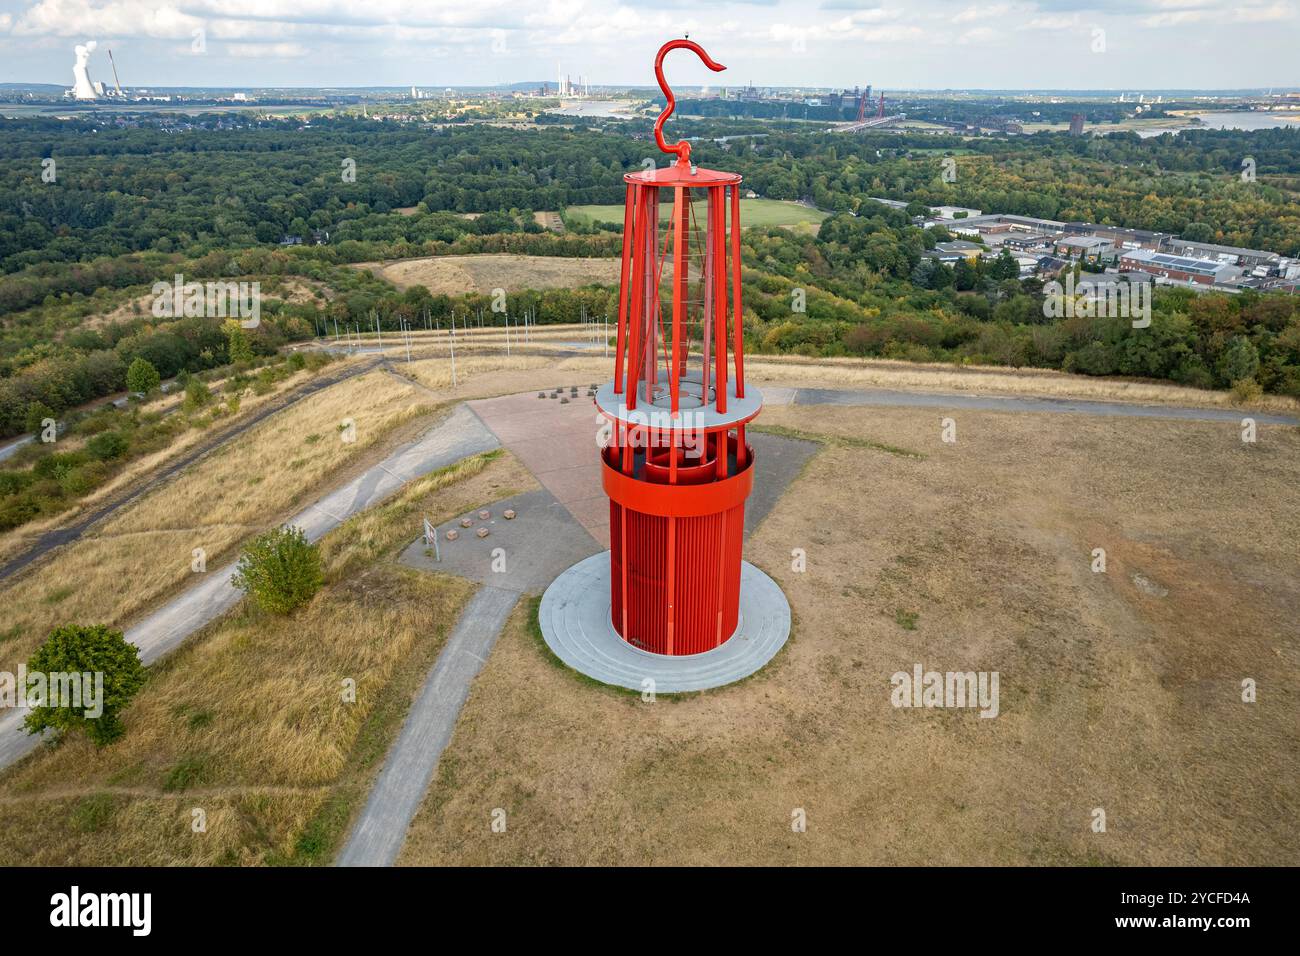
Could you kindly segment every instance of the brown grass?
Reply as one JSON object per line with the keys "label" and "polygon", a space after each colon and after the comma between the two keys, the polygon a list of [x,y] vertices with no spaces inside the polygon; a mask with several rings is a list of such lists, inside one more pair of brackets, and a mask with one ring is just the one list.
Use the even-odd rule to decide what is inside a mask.
{"label": "brown grass", "polygon": [[[48,518],[30,522],[0,535],[0,560],[24,549],[31,540],[50,529],[67,525],[80,515],[141,482],[209,437],[214,429],[224,430],[236,427],[269,404],[281,399],[288,393],[310,381],[317,374],[337,374],[343,366],[336,362],[319,373],[304,370],[290,375],[275,384],[265,395],[257,395],[249,388],[241,395],[238,412],[214,419],[211,414],[214,407],[225,406],[228,397],[220,390],[224,379],[208,383],[214,397],[209,407],[189,418],[194,426],[181,431],[163,448],[133,460],[117,474],[68,509]],[[161,412],[182,403],[183,392],[176,392],[149,403],[145,408],[150,412]],[[69,451],[84,445],[84,439],[64,439],[59,440],[58,450]],[[341,362],[358,362],[362,359],[342,359]]]}
{"label": "brown grass", "polygon": [[[745,358],[746,378],[761,386],[766,383],[783,386],[839,388],[893,388],[928,391],[1061,398],[1204,407],[1237,407],[1231,392],[1196,389],[1159,381],[1083,376],[1043,369],[1014,369],[996,366],[959,366],[876,359],[834,359],[763,355]],[[1300,401],[1281,395],[1267,395],[1250,407],[1293,414],[1300,413]]]}
{"label": "brown grass", "polygon": [[[760,386],[860,389],[880,388],[949,393],[1091,400],[1211,408],[1239,408],[1300,416],[1300,401],[1286,396],[1269,394],[1243,406],[1230,391],[1197,389],[1154,380],[1094,377],[1043,369],[1015,369],[999,366],[963,366],[941,363],[915,363],[888,359],[810,358],[800,356],[752,355],[745,358],[746,379]],[[526,356],[531,352],[564,350],[565,344],[588,341],[582,326],[542,326],[532,330],[529,344],[521,342],[516,330],[511,331],[511,358]],[[506,355],[504,328],[457,332],[457,358],[490,354]],[[448,359],[447,333],[415,332],[412,338],[413,357]],[[592,350],[571,349],[573,356],[596,374],[595,382],[612,377],[613,345],[607,359],[596,340]],[[406,351],[399,337],[383,340],[389,356],[403,360]]]}
{"label": "brown grass", "polygon": [[[345,523],[324,540],[328,586],[306,607],[287,619],[266,615],[246,603],[153,669],[148,683],[125,714],[125,738],[101,751],[79,736],[42,751],[0,776],[0,863],[103,865],[328,863],[407,709],[472,586],[458,578],[417,574],[388,560],[418,532],[420,513],[440,521],[528,483],[526,475],[508,455],[488,452],[412,483],[396,498]],[[195,834],[190,826],[194,807],[207,811],[207,833]],[[356,703],[345,703],[341,693],[344,678],[356,680]]]}
{"label": "brown grass", "polygon": [[[475,685],[401,858],[405,864],[1295,864],[1300,861],[1300,733],[1295,718],[1300,659],[1295,622],[1300,616],[1300,515],[1291,504],[1300,474],[1300,430],[1265,426],[1256,445],[1244,446],[1234,425],[959,412],[957,445],[942,444],[938,415],[927,410],[794,407],[765,412],[765,423],[852,439],[827,443],[747,546],[747,557],[775,576],[790,598],[795,620],[793,640],[766,670],[736,687],[654,703],[593,689],[551,661],[518,611]],[[969,711],[894,709],[889,677],[918,663],[938,671],[995,670],[1001,674],[1001,716],[988,721]],[[490,814],[498,806],[508,811],[507,833],[491,833]],[[1259,681],[1259,703],[1240,701],[1244,677]],[[1091,550],[1108,550],[1107,573],[1091,573]],[[807,573],[789,570],[794,547],[808,550]],[[807,811],[807,833],[790,831],[795,808]],[[924,453],[924,459],[885,453],[863,442]],[[1096,806],[1107,812],[1107,833],[1090,829]]]}
{"label": "brown grass", "polygon": [[[0,664],[11,669],[42,641],[52,627],[70,621],[92,621],[124,626],[132,616],[190,578],[193,548],[202,547],[212,570],[245,538],[288,516],[329,485],[327,480],[380,442],[396,428],[427,412],[433,403],[422,391],[397,377],[377,370],[330,387],[271,417],[94,528],[73,547],[63,549],[30,572],[0,585],[0,600],[7,606],[6,627],[15,635],[0,645]],[[356,442],[343,443],[336,426],[347,417],[356,421]]]}
{"label": "brown grass", "polygon": [[423,285],[433,294],[489,293],[497,287],[508,290],[566,288],[591,284],[611,285],[618,283],[620,262],[617,258],[569,258],[504,254],[481,254],[475,255],[417,258],[356,264],[404,290],[413,285]]}

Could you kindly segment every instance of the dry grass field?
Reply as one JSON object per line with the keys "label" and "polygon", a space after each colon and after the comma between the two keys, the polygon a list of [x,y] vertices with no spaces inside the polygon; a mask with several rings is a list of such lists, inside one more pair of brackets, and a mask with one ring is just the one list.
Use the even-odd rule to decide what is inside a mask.
{"label": "dry grass field", "polygon": [[469,292],[490,293],[495,287],[508,290],[568,288],[592,284],[610,285],[618,283],[620,263],[618,258],[567,258],[501,254],[481,254],[407,259],[384,262],[358,263],[356,267],[368,269],[403,290],[417,284],[425,286],[432,294],[458,295]]}
{"label": "dry grass field", "polygon": [[[1042,369],[989,366],[958,366],[941,363],[914,363],[900,360],[837,358],[809,358],[794,356],[759,355],[745,357],[746,380],[783,386],[855,389],[880,388],[1085,400],[1215,408],[1240,407],[1229,391],[1197,389],[1160,381],[1115,377],[1095,377]],[[1286,396],[1269,394],[1248,407],[1300,416],[1300,401]]]}
{"label": "dry grass field", "polygon": [[[1300,416],[1300,401],[1283,395],[1265,395],[1248,406],[1240,406],[1229,391],[1195,389],[1162,381],[1115,377],[1095,377],[1041,369],[911,362],[885,359],[828,358],[756,354],[745,357],[746,379],[758,385],[852,389],[876,388],[1099,401],[1214,408],[1245,408]],[[588,369],[593,381],[606,381],[612,374],[613,357],[606,359],[598,337],[590,340],[581,325],[535,327],[530,334],[530,344],[522,342],[515,328],[510,332],[511,360],[537,352],[551,353],[579,343],[592,345],[591,351],[572,350],[573,358],[561,360],[559,368]],[[486,360],[495,354],[505,361],[506,333],[501,327],[456,333],[457,359],[472,356]],[[430,368],[440,363],[449,369],[447,334],[443,332],[414,332],[411,337],[413,357],[431,360]],[[384,339],[385,351],[405,368],[405,352],[401,338]],[[368,336],[366,346],[374,345],[374,336]]]}
{"label": "dry grass field", "polygon": [[[1300,864],[1300,726],[1295,719],[1300,678],[1300,508],[1300,429],[1262,426],[1257,444],[1242,444],[1236,425],[958,411],[956,444],[941,442],[940,415],[931,410],[788,406],[765,411],[764,425],[829,437],[750,542],[746,556],[778,579],[793,605],[793,639],[767,669],[744,683],[709,693],[653,701],[591,686],[555,663],[533,633],[528,610],[519,608],[477,681],[402,854],[404,864]],[[972,711],[892,707],[890,675],[917,665],[936,671],[998,671],[1001,714],[988,720]],[[492,833],[490,813],[499,806],[509,814],[506,833]],[[791,571],[793,548],[807,549],[807,572]],[[1258,682],[1258,702],[1241,701],[1245,678]],[[792,811],[807,813],[807,833],[791,832]],[[1105,573],[1091,570],[1096,547],[1107,550]],[[1096,807],[1106,811],[1106,833],[1092,831]]]}
{"label": "dry grass field", "polygon": [[[240,396],[238,411],[216,418],[211,410],[229,398],[220,391],[224,379],[208,384],[214,396],[213,405],[199,413],[187,415],[192,426],[177,433],[165,447],[132,461],[117,474],[64,511],[46,518],[35,520],[0,534],[0,560],[4,560],[26,549],[46,531],[72,523],[83,514],[145,482],[154,474],[218,432],[222,434],[238,427],[266,407],[286,399],[286,395],[309,382],[317,374],[333,376],[341,373],[346,363],[361,359],[341,359],[321,372],[301,371],[291,374],[260,396],[250,389]],[[178,392],[153,400],[146,407],[149,412],[173,411],[182,404],[183,394]],[[60,438],[59,451],[69,451],[82,447],[86,441],[80,437]]]}
{"label": "dry grass field", "polygon": [[[456,577],[420,575],[388,560],[409,541],[422,513],[442,521],[479,503],[532,487],[530,478],[508,455],[488,452],[411,483],[397,498],[351,519],[326,537],[322,548],[328,584],[309,605],[285,619],[261,613],[247,601],[151,670],[150,679],[124,716],[125,737],[101,751],[79,735],[42,750],[0,776],[0,865],[43,865],[328,863],[370,781],[472,586]],[[342,699],[345,678],[356,680],[355,703]],[[193,831],[194,810],[205,813],[206,832]]]}
{"label": "dry grass field", "polygon": [[[34,569],[0,584],[0,601],[6,609],[0,644],[0,669],[12,669],[28,656],[54,626],[71,621],[92,621],[120,626],[191,577],[192,549],[203,547],[210,567],[218,566],[244,539],[289,516],[330,485],[326,481],[361,459],[397,429],[428,412],[436,401],[416,386],[384,371],[373,371],[333,385],[265,420],[95,527],[73,547],[63,549]],[[356,423],[356,441],[344,443],[337,426],[349,417]]]}

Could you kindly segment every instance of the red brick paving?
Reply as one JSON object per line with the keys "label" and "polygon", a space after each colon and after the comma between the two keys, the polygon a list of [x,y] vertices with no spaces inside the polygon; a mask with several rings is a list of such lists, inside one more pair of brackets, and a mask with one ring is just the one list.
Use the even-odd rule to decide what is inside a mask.
{"label": "red brick paving", "polygon": [[532,392],[473,401],[467,404],[496,435],[499,439],[573,515],[602,546],[609,546],[609,506],[602,488],[596,439],[600,421],[593,400],[587,397],[585,387],[580,387],[574,399],[566,387],[561,394],[570,401],[564,405],[547,390],[544,400]]}

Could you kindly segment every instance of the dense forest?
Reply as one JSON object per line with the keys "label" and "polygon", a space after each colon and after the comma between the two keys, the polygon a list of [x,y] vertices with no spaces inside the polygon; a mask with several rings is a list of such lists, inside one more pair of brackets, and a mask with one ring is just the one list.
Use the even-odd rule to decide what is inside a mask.
{"label": "dense forest", "polygon": [[[483,305],[474,297],[431,296],[418,287],[403,294],[352,263],[413,256],[499,252],[555,256],[615,256],[621,247],[616,229],[572,224],[565,235],[544,231],[532,213],[622,201],[622,174],[654,154],[646,120],[524,130],[472,125],[434,128],[349,118],[269,121],[167,118],[151,121],[7,119],[0,152],[0,436],[28,429],[34,405],[57,412],[123,389],[130,364],[143,357],[164,377],[219,368],[232,360],[220,324],[200,319],[161,320],[140,312],[137,299],[159,278],[258,277],[271,295],[251,348],[268,357],[284,342],[326,332],[330,323],[397,322]],[[675,131],[693,137],[700,164],[736,169],[761,197],[806,201],[832,214],[816,234],[750,229],[745,234],[746,335],[753,349],[1042,366],[1095,374],[1142,375],[1206,387],[1253,387],[1300,396],[1300,334],[1294,297],[1204,295],[1169,289],[1156,296],[1154,325],[1139,335],[1120,319],[1045,320],[1039,284],[1019,281],[1003,261],[936,268],[920,254],[948,235],[914,226],[906,214],[870,201],[876,196],[1153,229],[1300,256],[1300,130],[1203,131],[1141,139],[1129,133],[1079,139],[1052,133],[995,139],[891,133],[851,136],[771,124],[764,134],[717,142],[718,133],[751,132],[755,122],[686,120]],[[511,289],[511,310],[538,306],[540,321],[567,321],[609,309],[611,290],[595,288],[542,293]],[[304,283],[313,294],[274,296],[279,282]],[[792,312],[790,289],[807,290],[807,312]],[[957,162],[955,183],[939,175],[946,155]],[[1254,162],[1253,182],[1239,175],[1246,156]],[[45,159],[54,159],[54,182],[42,179]]]}

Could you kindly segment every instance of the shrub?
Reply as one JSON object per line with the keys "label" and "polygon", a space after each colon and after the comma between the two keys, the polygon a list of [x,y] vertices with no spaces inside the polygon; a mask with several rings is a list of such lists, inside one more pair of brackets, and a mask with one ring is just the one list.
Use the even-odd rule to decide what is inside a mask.
{"label": "shrub", "polygon": [[1258,350],[1250,340],[1243,337],[1236,337],[1221,356],[1218,365],[1218,370],[1223,380],[1235,387],[1236,382],[1254,379],[1260,367],[1260,358]]}
{"label": "shrub", "polygon": [[148,394],[157,390],[160,386],[161,378],[156,368],[146,359],[138,356],[130,365],[127,372],[126,382],[128,390],[134,393]]}
{"label": "shrub", "polygon": [[242,551],[233,580],[236,586],[255,599],[264,610],[281,614],[287,613],[308,602],[324,583],[318,547],[308,542],[303,531],[299,528],[284,526],[258,536]]}
{"label": "shrub", "polygon": [[72,470],[60,480],[59,484],[65,494],[74,498],[78,498],[87,494],[103,481],[107,473],[107,466],[100,462],[89,462]]}
{"label": "shrub", "polygon": [[43,427],[44,420],[56,418],[55,413],[46,403],[34,401],[29,404],[26,414],[24,423],[26,431],[32,434],[39,434]]}
{"label": "shrub", "polygon": [[212,398],[211,392],[206,384],[197,378],[191,378],[185,386],[185,396],[183,402],[184,409],[188,412],[196,411],[207,406]]}
{"label": "shrub", "polygon": [[1246,378],[1235,381],[1232,385],[1231,392],[1235,402],[1242,404],[1251,404],[1258,401],[1263,396],[1263,388],[1252,378]]}
{"label": "shrub", "polygon": [[146,680],[146,671],[139,658],[138,648],[126,641],[121,631],[101,625],[66,625],[55,629],[27,663],[29,673],[102,675],[102,697],[97,701],[88,701],[86,696],[100,696],[83,693],[81,707],[71,707],[66,699],[58,701],[59,706],[42,705],[32,708],[24,720],[29,733],[39,733],[48,728],[64,732],[82,728],[97,746],[103,746],[121,736],[123,728],[119,715]]}
{"label": "shrub", "polygon": [[100,461],[110,461],[121,457],[126,454],[129,447],[129,439],[121,433],[116,431],[104,431],[91,438],[86,445],[87,452],[94,458]]}
{"label": "shrub", "polygon": [[21,495],[7,498],[0,505],[0,531],[7,531],[20,526],[37,517],[40,512],[40,504],[30,495]]}
{"label": "shrub", "polygon": [[73,470],[87,461],[89,457],[83,450],[63,453],[53,453],[37,461],[32,470],[35,477],[59,481],[67,477]]}
{"label": "shrub", "polygon": [[17,494],[29,485],[31,481],[31,475],[24,471],[12,470],[0,471],[0,496],[8,496]]}

